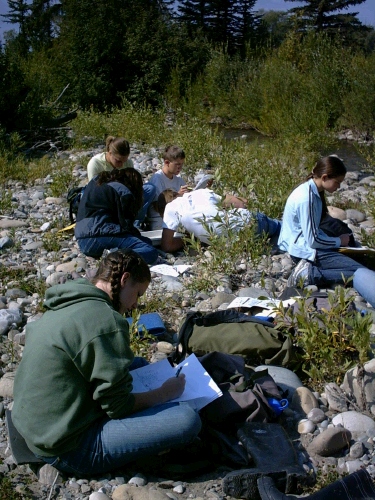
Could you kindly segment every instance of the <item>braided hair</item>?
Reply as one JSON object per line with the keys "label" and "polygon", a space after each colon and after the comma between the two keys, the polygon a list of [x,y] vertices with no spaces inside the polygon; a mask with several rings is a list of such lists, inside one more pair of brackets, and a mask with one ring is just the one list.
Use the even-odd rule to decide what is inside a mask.
{"label": "braided hair", "polygon": [[119,312],[120,306],[121,278],[126,271],[130,274],[130,279],[135,283],[143,283],[151,281],[151,276],[149,268],[147,264],[142,257],[132,250],[128,249],[123,249],[110,253],[101,260],[97,271],[91,282],[94,284],[101,280],[110,283],[112,295],[113,308]]}

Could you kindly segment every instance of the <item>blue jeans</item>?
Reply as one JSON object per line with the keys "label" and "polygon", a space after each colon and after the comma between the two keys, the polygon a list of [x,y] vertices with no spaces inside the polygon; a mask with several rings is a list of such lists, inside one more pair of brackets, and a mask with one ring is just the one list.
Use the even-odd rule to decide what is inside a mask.
{"label": "blue jeans", "polygon": [[156,187],[153,185],[149,183],[145,183],[143,186],[143,206],[139,211],[137,215],[137,219],[134,224],[137,228],[143,222],[146,216],[148,209],[150,205],[154,200],[156,195]]}
{"label": "blue jeans", "polygon": [[257,234],[266,233],[270,237],[278,237],[281,229],[281,221],[276,219],[272,219],[267,216],[263,213],[257,211],[255,214],[258,224]]}
{"label": "blue jeans", "polygon": [[375,307],[375,272],[364,267],[355,271],[353,281],[353,286],[364,299],[374,307]]}
{"label": "blue jeans", "polygon": [[122,419],[113,419],[105,418],[93,423],[83,435],[78,447],[74,450],[57,457],[40,457],[46,462],[62,472],[78,476],[102,474],[123,466],[132,461],[157,454],[170,448],[181,448],[193,441],[200,431],[201,423],[199,415],[186,403],[165,403],[131,415]]}
{"label": "blue jeans", "polygon": [[[77,449],[57,457],[38,457],[57,469],[68,474],[81,475],[101,474],[121,467],[131,461],[159,453],[169,448],[178,448],[190,443],[198,434],[201,428],[200,416],[186,403],[167,403],[131,415],[123,419],[112,420],[106,417],[96,422],[85,432]],[[146,359],[136,356],[129,368],[130,371],[149,364]]]}
{"label": "blue jeans", "polygon": [[158,251],[154,248],[150,239],[140,235],[136,236],[130,234],[126,236],[116,237],[107,236],[88,238],[81,238],[77,240],[80,249],[85,255],[96,258],[100,258],[104,250],[116,248],[120,249],[125,248],[130,248],[139,254],[148,264],[152,264],[158,259]]}
{"label": "blue jeans", "polygon": [[[309,271],[308,282],[317,286],[322,287],[332,285],[342,285],[347,280],[352,277],[358,269],[366,269],[365,267],[346,255],[334,250],[317,250],[315,259]],[[294,262],[298,262],[300,259],[293,258]]]}

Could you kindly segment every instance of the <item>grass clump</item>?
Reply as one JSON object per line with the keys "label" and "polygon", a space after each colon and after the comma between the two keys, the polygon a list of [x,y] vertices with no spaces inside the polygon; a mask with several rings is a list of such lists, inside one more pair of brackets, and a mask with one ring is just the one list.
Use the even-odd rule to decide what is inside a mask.
{"label": "grass clump", "polygon": [[31,500],[31,495],[23,493],[22,494],[15,490],[13,485],[10,479],[6,477],[0,477],[0,496],[1,500]]}
{"label": "grass clump", "polygon": [[141,321],[141,312],[137,309],[133,309],[131,317],[132,321],[129,327],[130,341],[130,346],[135,356],[144,357],[142,358],[148,359],[150,358],[149,353],[150,348],[150,344],[154,341],[154,337],[149,334],[148,331]]}
{"label": "grass clump", "polygon": [[278,329],[291,332],[296,349],[299,365],[304,375],[308,377],[310,386],[316,390],[322,389],[325,383],[334,381],[340,385],[346,372],[358,363],[362,366],[370,357],[370,328],[372,324],[372,315],[363,315],[355,310],[352,299],[345,288],[338,286],[334,291],[328,294],[328,307],[317,310],[309,294],[296,300],[297,305],[295,309],[285,308],[281,305],[277,308],[276,323]]}

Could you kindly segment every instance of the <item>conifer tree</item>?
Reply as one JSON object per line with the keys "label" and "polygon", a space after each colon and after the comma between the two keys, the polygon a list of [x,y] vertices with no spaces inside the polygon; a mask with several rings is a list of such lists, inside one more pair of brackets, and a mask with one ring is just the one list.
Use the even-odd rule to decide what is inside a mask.
{"label": "conifer tree", "polygon": [[199,27],[203,32],[207,31],[208,25],[208,17],[210,10],[210,2],[206,0],[181,0],[178,5],[178,14],[180,21],[186,24],[190,32]]}
{"label": "conifer tree", "polygon": [[357,29],[361,29],[362,25],[356,16],[359,12],[340,12],[363,3],[367,0],[288,0],[294,2],[301,1],[306,5],[299,7],[295,7],[289,10],[296,14],[305,25],[307,27],[312,27],[317,31],[325,31],[331,33],[350,31]]}

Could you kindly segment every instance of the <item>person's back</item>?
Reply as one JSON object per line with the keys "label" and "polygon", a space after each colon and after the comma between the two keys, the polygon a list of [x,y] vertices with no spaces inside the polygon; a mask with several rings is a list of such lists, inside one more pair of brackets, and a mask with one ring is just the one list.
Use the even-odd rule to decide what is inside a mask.
{"label": "person's back", "polygon": [[79,206],[75,231],[75,235],[80,249],[84,254],[98,259],[105,249],[120,248],[130,248],[137,252],[150,264],[156,261],[158,255],[157,250],[153,248],[151,240],[142,236],[138,229],[134,225],[135,219],[142,205],[142,195],[143,191],[141,174],[133,168],[118,170],[114,169],[110,172],[103,172],[89,182],[86,187]]}
{"label": "person's back", "polygon": [[163,218],[163,227],[177,232],[180,225],[188,232],[207,244],[208,242],[208,233],[205,227],[205,223],[212,225],[212,220],[220,211],[219,205],[221,197],[209,189],[200,189],[200,190],[189,192],[177,197],[171,202],[166,205]]}
{"label": "person's back", "polygon": [[[47,290],[45,305],[47,309],[40,320],[27,324],[27,339],[23,359],[18,370],[15,385],[15,401],[12,412],[12,418],[19,432],[26,437],[28,446],[33,452],[46,456],[51,456],[66,452],[78,446],[80,436],[95,420],[108,414],[113,418],[117,418],[127,413],[126,409],[132,406],[131,385],[131,377],[127,369],[134,357],[124,333],[128,327],[125,319],[111,309],[111,301],[107,294],[97,288],[85,279],[69,280],[65,285],[58,285]],[[107,392],[107,400],[110,395],[113,399],[105,412],[87,390],[89,370],[96,375],[92,382],[92,388],[97,398]],[[115,397],[117,384],[123,384],[123,402],[117,401]],[[106,361],[107,355],[105,351],[112,353],[110,366]],[[113,387],[112,392],[104,380],[112,380]],[[42,406],[34,403],[39,400],[43,400]],[[42,364],[40,353],[44,353]],[[34,377],[28,376],[32,372]]]}

